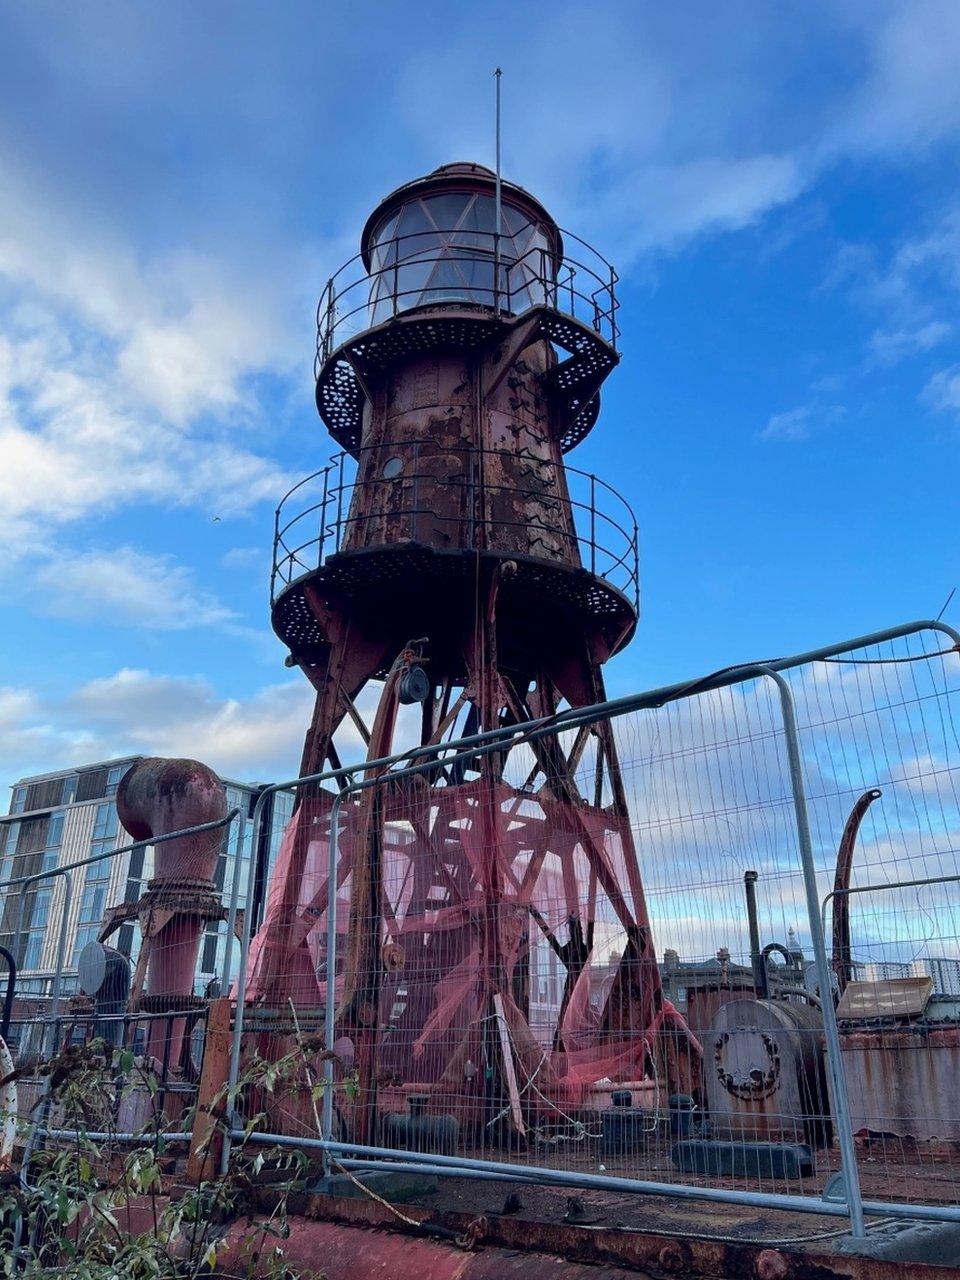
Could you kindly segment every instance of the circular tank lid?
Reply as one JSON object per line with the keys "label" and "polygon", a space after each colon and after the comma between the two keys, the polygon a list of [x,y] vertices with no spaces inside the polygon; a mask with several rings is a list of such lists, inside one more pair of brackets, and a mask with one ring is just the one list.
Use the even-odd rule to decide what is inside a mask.
{"label": "circular tank lid", "polygon": [[[374,209],[365,223],[361,237],[361,250],[365,266],[369,269],[369,244],[374,232],[393,209],[415,197],[442,193],[446,190],[480,190],[493,194],[497,175],[491,168],[475,162],[457,161],[442,165],[430,173],[400,186],[384,198]],[[554,219],[539,200],[520,185],[501,179],[502,198],[513,207],[518,207],[534,220],[542,225],[554,239],[557,256],[562,259],[563,247],[560,231]]]}
{"label": "circular tank lid", "polygon": [[83,947],[78,958],[78,985],[81,991],[90,997],[96,995],[103,985],[106,976],[107,960],[107,948],[97,940],[91,940]]}

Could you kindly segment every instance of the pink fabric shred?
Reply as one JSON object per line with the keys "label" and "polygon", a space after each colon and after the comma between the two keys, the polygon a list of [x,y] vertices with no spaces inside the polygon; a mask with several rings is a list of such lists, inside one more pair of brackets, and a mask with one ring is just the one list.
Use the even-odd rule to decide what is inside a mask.
{"label": "pink fabric shred", "polygon": [[[468,1061],[479,1062],[483,1052],[481,1026],[491,993],[499,992],[523,1090],[577,1105],[591,1083],[642,1078],[657,1029],[684,1023],[675,1009],[654,990],[643,991],[648,1024],[613,1034],[602,1026],[604,1009],[626,940],[625,928],[591,868],[587,842],[626,898],[631,923],[646,925],[645,904],[631,900],[626,862],[631,845],[623,821],[599,810],[579,806],[575,812],[547,792],[539,796],[480,779],[440,788],[384,791],[382,858],[382,942],[400,956],[384,973],[381,1007],[383,1069],[398,1081],[435,1082],[456,1079]],[[285,834],[270,883],[263,926],[252,940],[245,999],[279,1007],[291,999],[299,1009],[323,1006],[327,992],[326,928],[331,795],[302,802]],[[342,805],[336,899],[337,967],[334,990],[340,990],[350,917],[350,888],[360,806],[352,801]],[[565,968],[554,953],[572,938],[572,920],[590,941],[586,963],[564,999]],[[648,965],[639,972],[659,984],[656,967]]]}

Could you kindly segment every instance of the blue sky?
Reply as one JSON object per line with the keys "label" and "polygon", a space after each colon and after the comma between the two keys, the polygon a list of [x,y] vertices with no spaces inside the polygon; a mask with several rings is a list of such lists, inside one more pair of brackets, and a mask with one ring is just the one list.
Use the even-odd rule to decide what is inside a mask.
{"label": "blue sky", "polygon": [[0,780],[129,750],[195,755],[238,777],[274,777],[296,768],[310,696],[268,627],[267,585],[273,505],[288,485],[332,452],[312,402],[314,307],[327,275],[354,251],[365,213],[396,184],[455,158],[492,162],[492,67],[504,67],[504,168],[620,267],[624,360],[607,385],[601,424],[570,460],[611,480],[633,505],[641,528],[643,615],[635,644],[607,670],[615,694],[937,613],[960,576],[956,539],[960,392],[960,190],[960,5],[948,2],[600,4],[526,3],[52,5],[36,0],[3,6],[0,36]]}

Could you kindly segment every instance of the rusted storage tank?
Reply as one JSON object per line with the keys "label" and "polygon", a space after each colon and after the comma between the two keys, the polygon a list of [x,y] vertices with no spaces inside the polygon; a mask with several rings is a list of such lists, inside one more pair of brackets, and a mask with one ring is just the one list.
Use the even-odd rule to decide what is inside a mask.
{"label": "rusted storage tank", "polygon": [[710,1032],[704,1044],[704,1073],[711,1137],[742,1142],[805,1143],[814,1148],[828,1145],[831,1139],[829,1100],[822,1053],[822,1017],[819,1010],[806,1004],[774,1000],[736,1000],[722,1005],[716,1012]]}
{"label": "rusted storage tank", "polygon": [[757,995],[752,976],[749,971],[744,970],[715,980],[702,982],[687,988],[687,1001],[686,1020],[693,1033],[702,1040],[704,1036],[708,1036],[715,1017],[720,1008],[732,1002],[755,1000]]}
{"label": "rusted storage tank", "polygon": [[838,1009],[844,1070],[853,1125],[862,1138],[893,1136],[900,1142],[914,1142],[930,1154],[953,1153],[960,1142],[960,1005],[955,997],[931,997],[932,983],[929,978],[907,978],[874,983],[849,983]]}

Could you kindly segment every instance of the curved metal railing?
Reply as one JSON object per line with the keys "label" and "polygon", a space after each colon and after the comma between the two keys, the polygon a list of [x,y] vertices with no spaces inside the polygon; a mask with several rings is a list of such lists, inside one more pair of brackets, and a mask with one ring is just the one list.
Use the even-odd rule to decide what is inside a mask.
{"label": "curved metal railing", "polygon": [[[412,530],[418,517],[429,518],[434,524],[473,525],[475,546],[488,545],[484,532],[516,528],[519,553],[524,532],[530,529],[529,520],[480,519],[463,514],[444,516],[423,497],[423,489],[441,482],[445,488],[459,484],[467,491],[460,510],[474,510],[473,496],[479,484],[472,473],[439,480],[435,470],[421,470],[421,464],[466,454],[476,460],[483,456],[523,461],[525,456],[505,450],[462,449],[447,454],[435,447],[418,455],[413,471],[403,470],[404,490],[396,490],[397,479],[377,476],[359,480],[357,461],[347,450],[333,456],[327,465],[299,482],[283,497],[275,513],[274,555],[271,577],[271,603],[292,582],[322,566],[328,558],[348,548],[359,529],[367,522],[407,521]],[[553,523],[538,524],[537,528],[577,554],[583,567],[612,585],[639,609],[639,584],[637,525],[632,509],[617,491],[595,475],[564,465],[565,491],[551,490],[548,496],[558,512]],[[542,489],[485,481],[482,486],[485,497],[535,500],[544,496]],[[375,501],[377,490],[395,496],[398,491],[410,497],[385,509]],[[359,514],[351,514],[352,499],[359,488],[371,497]],[[561,465],[537,459],[528,460],[550,467]]]}
{"label": "curved metal railing", "polygon": [[439,229],[407,234],[376,243],[378,265],[368,270],[360,253],[343,264],[327,283],[318,305],[315,375],[334,351],[355,336],[402,313],[424,308],[458,304],[515,316],[541,304],[589,326],[616,350],[620,330],[616,322],[618,273],[604,257],[573,233],[562,231],[565,244],[576,244],[576,256],[566,250],[561,259],[550,249],[537,245],[516,258],[499,254],[496,233]]}

